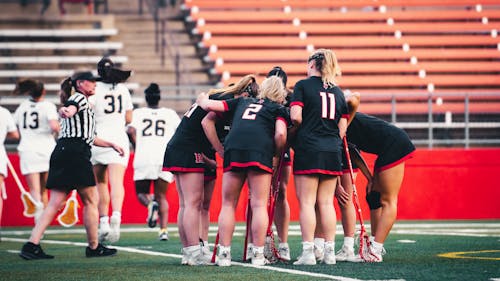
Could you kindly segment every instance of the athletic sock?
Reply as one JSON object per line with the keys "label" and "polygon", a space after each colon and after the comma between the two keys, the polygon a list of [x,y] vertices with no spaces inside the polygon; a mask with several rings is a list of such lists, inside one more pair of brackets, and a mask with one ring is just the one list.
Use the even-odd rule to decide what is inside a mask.
{"label": "athletic sock", "polygon": [[109,216],[101,216],[99,220],[101,224],[102,223],[105,224],[109,224]]}
{"label": "athletic sock", "polygon": [[354,247],[354,237],[344,237],[344,241],[343,244],[346,248],[353,249]]}
{"label": "athletic sock", "polygon": [[117,217],[121,219],[121,212],[117,211],[113,211],[112,213],[112,217]]}
{"label": "athletic sock", "polygon": [[383,243],[379,243],[375,241],[373,241],[372,244],[372,246],[376,253],[379,254],[382,252],[383,247]]}
{"label": "athletic sock", "polygon": [[314,244],[316,247],[317,248],[322,249],[324,248],[325,240],[324,238],[314,238]]}

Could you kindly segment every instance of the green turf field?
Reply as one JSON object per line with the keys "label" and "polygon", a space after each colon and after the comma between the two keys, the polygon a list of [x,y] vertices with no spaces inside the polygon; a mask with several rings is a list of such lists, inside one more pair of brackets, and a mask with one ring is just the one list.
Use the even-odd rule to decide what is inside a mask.
{"label": "green turf field", "polygon": [[[297,266],[281,263],[258,268],[246,263],[240,263],[243,249],[244,229],[242,225],[237,226],[232,248],[233,266],[224,269],[215,266],[193,267],[180,265],[180,245],[174,224],[170,226],[170,241],[157,241],[157,229],[149,229],[139,225],[130,225],[122,226],[121,240],[114,246],[119,249],[118,255],[113,257],[88,259],[84,256],[85,235],[82,227],[64,228],[52,227],[46,232],[42,245],[47,253],[57,256],[54,260],[24,261],[18,255],[21,246],[29,236],[30,228],[3,228],[0,246],[0,280],[190,280],[267,280],[341,280],[345,281],[364,280],[500,280],[500,221],[428,221],[408,222],[398,221],[385,244],[387,252],[382,263],[375,264],[361,263],[339,263],[335,265]],[[293,261],[300,253],[300,231],[296,224],[291,226],[289,240]],[[342,244],[342,235],[337,235],[336,248],[340,248]],[[211,240],[213,241],[216,229],[212,227]],[[341,229],[338,225],[336,233],[341,233]]]}

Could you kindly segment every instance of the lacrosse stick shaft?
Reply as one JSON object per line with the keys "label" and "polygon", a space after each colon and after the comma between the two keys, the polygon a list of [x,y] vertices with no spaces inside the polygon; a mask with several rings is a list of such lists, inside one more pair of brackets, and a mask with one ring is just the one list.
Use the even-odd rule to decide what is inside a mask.
{"label": "lacrosse stick shaft", "polygon": [[214,263],[215,263],[216,259],[218,243],[219,243],[219,232],[217,232],[214,244],[214,246],[211,262]]}
{"label": "lacrosse stick shaft", "polygon": [[22,194],[23,193],[27,193],[27,192],[20,181],[16,171],[15,170],[13,166],[8,157],[7,158],[7,165],[9,169],[9,170],[14,178],[15,181],[18,187]]}
{"label": "lacrosse stick shaft", "polygon": [[243,256],[243,261],[246,261],[247,257],[247,252],[249,236],[250,231],[251,227],[252,214],[251,207],[250,203],[251,203],[250,197],[250,193],[249,192],[247,203],[246,225],[246,229],[244,245]]}
{"label": "lacrosse stick shaft", "polygon": [[369,242],[368,237],[365,237],[366,231],[364,224],[360,205],[354,178],[354,174],[347,141],[347,137],[343,137],[343,144],[344,150],[346,157],[349,170],[350,177],[353,189],[353,202],[360,224],[360,238],[359,253],[362,259],[366,260],[364,256],[363,251],[364,247],[368,246]]}

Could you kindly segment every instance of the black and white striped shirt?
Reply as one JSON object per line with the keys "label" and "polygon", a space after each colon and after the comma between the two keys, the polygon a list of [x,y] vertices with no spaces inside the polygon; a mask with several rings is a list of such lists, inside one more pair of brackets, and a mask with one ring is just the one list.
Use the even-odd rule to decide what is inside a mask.
{"label": "black and white striped shirt", "polygon": [[94,112],[90,107],[87,98],[82,94],[77,92],[71,96],[65,104],[65,106],[73,105],[77,107],[77,113],[69,118],[63,118],[61,121],[61,129],[60,133],[59,138],[80,138],[84,140],[87,144],[92,145],[96,134],[95,131],[95,125]]}

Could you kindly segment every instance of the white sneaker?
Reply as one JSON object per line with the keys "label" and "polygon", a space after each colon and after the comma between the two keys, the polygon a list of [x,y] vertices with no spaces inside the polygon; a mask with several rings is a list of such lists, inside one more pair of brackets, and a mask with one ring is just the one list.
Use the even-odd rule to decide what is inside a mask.
{"label": "white sneaker", "polygon": [[269,264],[269,262],[264,255],[264,249],[261,247],[254,247],[253,250],[252,257],[251,261],[252,265],[262,266],[268,264]]}
{"label": "white sneaker", "polygon": [[119,241],[120,237],[120,230],[121,218],[117,216],[111,216],[110,221],[110,231],[108,236],[108,240],[110,243],[114,243]]}
{"label": "white sneaker", "polygon": [[334,247],[335,247],[333,242],[326,242],[325,245],[324,252],[324,256],[323,263],[331,265],[336,264],[335,250]]}
{"label": "white sneaker", "polygon": [[203,254],[201,250],[201,248],[198,244],[198,246],[188,247],[193,249],[189,249],[183,250],[188,253],[187,254],[187,263],[185,264],[192,266],[206,265],[210,265],[211,264],[210,259],[206,258]]}
{"label": "white sneaker", "polygon": [[218,247],[218,251],[216,264],[219,266],[224,267],[231,266],[231,246],[227,247],[219,245]]}
{"label": "white sneaker", "polygon": [[372,245],[368,245],[363,249],[362,258],[365,262],[382,262],[383,260],[382,256],[382,252],[378,252],[374,250]]}
{"label": "white sneaker", "polygon": [[319,263],[323,262],[324,258],[324,248],[320,248],[315,245],[314,248],[314,255],[317,262]]}
{"label": "white sneaker", "polygon": [[101,221],[99,225],[98,235],[98,239],[99,243],[104,243],[102,242],[108,241],[110,232],[111,231],[109,222],[107,222]]}
{"label": "white sneaker", "polygon": [[184,249],[181,249],[182,258],[181,259],[181,265],[187,265],[188,255]]}
{"label": "white sneaker", "polygon": [[278,251],[281,259],[285,261],[289,261],[291,260],[290,253],[290,249],[288,243],[280,243],[279,246]]}
{"label": "white sneaker", "polygon": [[168,231],[165,229],[161,229],[159,233],[159,235],[158,239],[162,241],[167,241],[169,240]]}
{"label": "white sneaker", "polygon": [[337,261],[341,261],[341,262],[345,261],[350,262],[360,262],[364,261],[360,258],[360,256],[354,253],[354,249],[348,247],[344,245],[343,246],[338,252],[337,250],[336,257],[335,255]]}
{"label": "white sneaker", "polygon": [[252,256],[253,250],[253,243],[248,243],[247,245],[246,256],[246,260],[244,261],[250,261]]}
{"label": "white sneaker", "polygon": [[314,251],[314,244],[310,242],[302,242],[303,246],[302,254],[298,257],[297,261],[296,261],[292,264],[296,265],[315,265],[316,263],[316,259]]}
{"label": "white sneaker", "polygon": [[156,201],[152,200],[150,202],[147,207],[148,211],[147,222],[149,227],[152,228],[156,227],[158,218],[159,206],[159,205]]}

